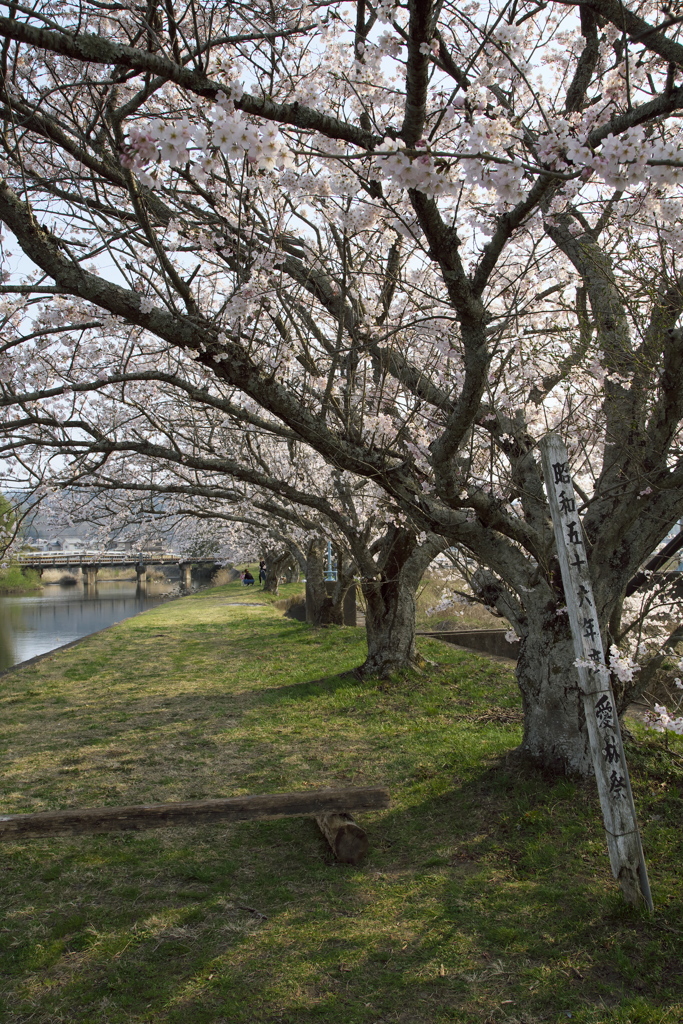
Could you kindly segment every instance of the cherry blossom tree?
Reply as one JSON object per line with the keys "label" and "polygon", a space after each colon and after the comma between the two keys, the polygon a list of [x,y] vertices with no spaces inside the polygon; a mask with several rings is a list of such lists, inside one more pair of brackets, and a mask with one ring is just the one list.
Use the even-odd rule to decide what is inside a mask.
{"label": "cherry blossom tree", "polygon": [[[70,521],[97,522],[103,537],[133,529],[137,534],[161,522],[200,522],[220,528],[215,543],[263,554],[269,567],[265,588],[276,594],[279,574],[296,561],[305,572],[317,623],[343,623],[343,602],[348,589],[357,582],[365,599],[368,656],[358,675],[385,675],[397,669],[422,664],[415,646],[415,596],[426,567],[448,542],[427,530],[419,535],[395,501],[372,482],[326,465],[319,455],[275,422],[270,429],[264,415],[236,404],[234,394],[214,380],[211,393],[199,386],[202,376],[191,362],[185,374],[126,373],[111,381],[98,378],[87,384],[69,384],[65,406],[64,386],[53,389],[59,393],[40,402],[22,401],[22,414],[5,424],[12,439],[0,447],[0,455],[32,450],[31,467],[42,487],[65,496],[52,501]],[[335,550],[339,577],[329,595],[323,579],[323,552],[330,540]],[[16,410],[18,397],[14,394],[11,407]]]}
{"label": "cherry blossom tree", "polygon": [[97,378],[195,362],[208,396],[215,382],[234,388],[240,408],[308,444],[327,464],[382,488],[414,534],[436,533],[477,560],[479,592],[509,618],[523,642],[517,671],[525,708],[524,749],[541,763],[588,773],[590,760],[537,448],[548,429],[564,434],[577,476],[598,621],[608,648],[621,634],[626,583],[683,513],[680,430],[683,397],[681,244],[683,50],[678,21],[649,6],[605,0],[439,3],[422,0],[261,6],[257,3],[178,8],[53,4],[11,9],[0,21],[4,45],[0,111],[4,121],[0,217],[10,232],[4,267],[8,328],[0,365],[8,406],[70,400],[59,381],[82,359],[72,387],[97,389]]}

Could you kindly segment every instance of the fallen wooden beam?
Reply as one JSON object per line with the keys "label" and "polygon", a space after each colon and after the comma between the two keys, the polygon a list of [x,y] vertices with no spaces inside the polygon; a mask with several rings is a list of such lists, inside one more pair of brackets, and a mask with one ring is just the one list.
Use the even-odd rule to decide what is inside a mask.
{"label": "fallen wooden beam", "polygon": [[340,862],[357,865],[367,852],[369,844],[366,832],[356,823],[347,811],[340,812],[327,812],[317,815],[315,819],[320,829],[327,840],[335,856]]}
{"label": "fallen wooden beam", "polygon": [[253,819],[270,819],[289,816],[322,815],[329,812],[374,810],[389,807],[389,792],[385,787],[342,788],[284,794],[266,794],[174,803],[60,810],[0,817],[0,841],[58,834],[97,833],[124,830],[137,830],[178,825],[192,825],[221,821],[237,821]]}

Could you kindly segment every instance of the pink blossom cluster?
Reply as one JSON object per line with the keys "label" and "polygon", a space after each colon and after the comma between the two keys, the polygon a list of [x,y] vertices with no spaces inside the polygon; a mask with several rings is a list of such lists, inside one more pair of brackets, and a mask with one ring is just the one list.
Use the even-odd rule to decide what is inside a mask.
{"label": "pink blossom cluster", "polygon": [[425,609],[426,616],[430,617],[441,612],[447,611],[451,614],[462,616],[464,613],[464,609],[456,610],[455,605],[464,603],[464,599],[457,595],[445,594],[436,604]]}
{"label": "pink blossom cluster", "polygon": [[642,127],[638,126],[616,136],[609,134],[603,142],[600,153],[594,157],[587,166],[592,167],[603,179],[607,184],[615,188],[621,188],[642,181],[646,169],[649,155]]}
{"label": "pink blossom cluster", "polygon": [[380,444],[389,442],[395,439],[397,431],[397,426],[391,416],[382,412],[372,415],[365,415],[364,420],[365,435],[370,440]]}
{"label": "pink blossom cluster", "polygon": [[392,0],[380,0],[380,1],[376,8],[377,20],[381,23],[390,23],[393,19],[396,12],[397,4]]}
{"label": "pink blossom cluster", "polygon": [[433,156],[427,151],[425,142],[421,139],[416,145],[417,155],[410,154],[397,140],[385,139],[383,151],[375,160],[375,169],[387,179],[392,179],[398,186],[408,189],[418,189],[425,194],[433,197],[456,194],[457,182],[450,180],[442,165],[438,166]]}
{"label": "pink blossom cluster", "polygon": [[126,168],[135,170],[155,161],[158,155],[158,146],[155,133],[148,126],[140,128],[134,126],[130,130],[127,142],[123,149],[121,156],[121,164]]}
{"label": "pink blossom cluster", "polygon": [[683,736],[683,716],[671,717],[665,705],[654,704],[654,712],[649,712],[648,723],[648,727],[657,732],[661,733],[670,731]]}
{"label": "pink blossom cluster", "polygon": [[437,56],[439,52],[439,44],[438,39],[434,38],[428,42],[424,42],[420,44],[419,50],[421,54]]}
{"label": "pink blossom cluster", "polygon": [[268,170],[287,164],[289,159],[282,142],[277,124],[270,122],[256,124],[248,121],[234,105],[234,99],[241,95],[242,89],[233,84],[230,98],[225,94],[219,94],[216,104],[209,113],[209,126],[201,122],[191,122],[186,116],[178,121],[159,118],[149,122],[144,128],[132,128],[121,156],[121,163],[135,172],[145,184],[152,186],[156,183],[147,170],[151,165],[162,162],[176,167],[193,159],[198,177],[205,177],[219,154],[230,160],[241,162],[245,157],[252,170]]}
{"label": "pink blossom cluster", "polygon": [[578,131],[566,119],[558,119],[551,130],[541,138],[538,148],[538,156],[541,161],[555,170],[571,172],[578,170],[586,177],[594,173],[600,176],[604,182],[612,187],[621,189],[644,182],[677,183],[683,180],[683,138],[678,134],[665,140],[649,138],[643,126],[635,126],[616,136],[610,133],[603,139],[598,151],[593,151],[588,144],[589,125],[583,125]]}
{"label": "pink blossom cluster", "polygon": [[593,661],[586,659],[576,659],[574,663],[577,667],[587,668],[606,683],[612,674],[621,682],[632,682],[634,674],[641,669],[630,656],[622,654],[614,643],[610,648],[607,659],[608,665],[600,665]]}
{"label": "pink blossom cluster", "polygon": [[525,51],[525,42],[523,30],[518,26],[501,23],[494,30],[492,36],[492,44],[486,45],[486,56],[489,67],[498,68],[504,71],[507,76],[518,77],[519,72],[527,71],[529,65]]}
{"label": "pink blossom cluster", "polygon": [[403,48],[403,41],[392,32],[387,31],[380,34],[377,40],[376,46],[378,51],[382,54],[395,58],[399,57]]}
{"label": "pink blossom cluster", "polygon": [[614,643],[610,648],[609,655],[609,667],[612,672],[620,682],[631,682],[635,673],[641,668],[634,662],[630,656],[622,654]]}

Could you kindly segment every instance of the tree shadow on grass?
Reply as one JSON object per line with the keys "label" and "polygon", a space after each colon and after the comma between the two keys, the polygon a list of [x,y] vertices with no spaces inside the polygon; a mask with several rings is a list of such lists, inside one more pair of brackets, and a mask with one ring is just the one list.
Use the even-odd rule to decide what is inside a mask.
{"label": "tree shadow on grass", "polygon": [[332,695],[338,690],[360,685],[352,670],[340,673],[336,673],[294,683],[242,691],[240,696],[250,707],[303,700],[324,695]]}
{"label": "tree shadow on grass", "polygon": [[508,754],[471,769],[454,782],[450,769],[428,769],[407,780],[394,808],[361,816],[372,842],[368,861],[358,869],[337,864],[312,820],[292,819],[47,841],[8,848],[8,916],[3,936],[9,1021],[113,1023],[127,1021],[173,1024],[284,1022],[288,1024],[373,1024],[386,1020],[413,1024],[526,1022],[572,1020],[587,1024],[658,1024],[661,1007],[673,1007],[683,996],[676,936],[660,927],[670,914],[653,921],[625,906],[609,874],[599,810],[592,787],[559,777],[543,777],[518,756]]}

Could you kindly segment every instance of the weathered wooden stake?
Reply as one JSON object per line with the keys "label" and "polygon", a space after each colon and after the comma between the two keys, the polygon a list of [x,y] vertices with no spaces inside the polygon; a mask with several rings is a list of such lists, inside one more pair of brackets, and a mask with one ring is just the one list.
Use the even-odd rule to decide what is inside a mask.
{"label": "weathered wooden stake", "polygon": [[575,499],[566,447],[557,435],[548,435],[540,443],[543,468],[575,651],[595,774],[604,821],[612,871],[629,903],[638,904],[642,897],[651,913],[653,905],[618,718],[605,659],[589,573],[585,541]]}

